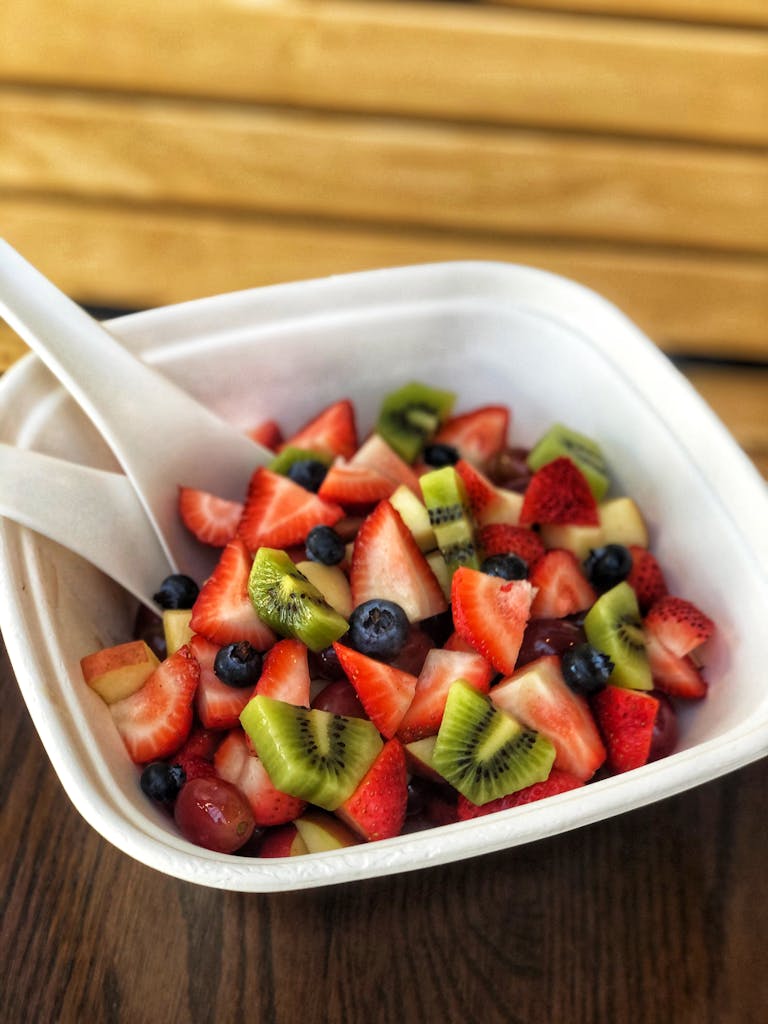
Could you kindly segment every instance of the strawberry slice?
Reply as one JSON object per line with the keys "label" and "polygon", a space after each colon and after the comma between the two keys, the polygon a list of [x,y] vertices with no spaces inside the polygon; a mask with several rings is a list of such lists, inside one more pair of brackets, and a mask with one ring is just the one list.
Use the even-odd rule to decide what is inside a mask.
{"label": "strawberry slice", "polygon": [[275,452],[283,442],[283,437],[281,428],[276,420],[270,418],[260,421],[246,431],[247,436],[256,442]]}
{"label": "strawberry slice", "polygon": [[579,562],[573,553],[567,550],[554,548],[545,552],[531,568],[529,574],[529,580],[532,586],[537,589],[531,608],[531,618],[560,618],[589,609],[597,598],[596,592],[584,574]]}
{"label": "strawberry slice", "polygon": [[670,652],[680,658],[689,654],[712,636],[715,628],[713,621],[690,601],[669,594],[655,601],[645,616],[644,625]]}
{"label": "strawberry slice", "polygon": [[417,679],[414,697],[403,718],[398,729],[398,735],[403,743],[409,743],[437,733],[441,722],[450,686],[457,679],[463,679],[479,692],[487,693],[495,672],[489,662],[479,653],[435,648],[428,653]]}
{"label": "strawberry slice", "polygon": [[491,523],[481,528],[478,533],[478,541],[486,557],[498,554],[514,553],[530,566],[543,555],[546,549],[538,534],[532,528],[498,523]]}
{"label": "strawberry slice", "polygon": [[357,693],[368,717],[385,738],[390,739],[394,736],[412,700],[416,689],[417,677],[383,662],[373,659],[335,641],[333,646],[341,666]]}
{"label": "strawberry slice", "polygon": [[460,459],[454,467],[463,481],[473,519],[477,528],[481,530],[488,525],[502,523],[515,526],[518,522],[523,501],[521,494],[495,486],[489,478],[476,467],[466,460]]}
{"label": "strawberry slice", "polygon": [[645,613],[654,602],[668,593],[668,588],[661,568],[655,557],[648,549],[635,545],[629,545],[628,549],[632,557],[632,567],[626,581],[635,591],[641,612]]}
{"label": "strawberry slice", "polygon": [[380,434],[374,432],[363,443],[350,460],[350,465],[367,467],[392,480],[396,485],[405,484],[417,497],[421,498],[421,493],[418,476],[411,466],[401,458]]}
{"label": "strawberry slice", "polygon": [[223,683],[214,673],[214,661],[220,647],[199,635],[195,635],[191,638],[189,646],[200,664],[200,679],[195,698],[195,706],[199,720],[206,729],[218,730],[229,729],[238,724],[240,714],[252,695],[251,687],[237,688]]}
{"label": "strawberry slice", "polygon": [[510,794],[491,801],[483,805],[476,805],[463,796],[459,795],[457,807],[458,820],[466,820],[515,807],[584,786],[584,782],[575,776],[553,767],[547,779]]}
{"label": "strawberry slice", "polygon": [[355,539],[350,569],[350,585],[354,607],[370,599],[376,598],[390,600],[400,605],[411,622],[422,621],[446,610],[447,604],[443,591],[429,564],[399,514],[388,501],[381,501],[364,521]]}
{"label": "strawberry slice", "polygon": [[368,841],[390,838],[401,833],[405,820],[408,798],[408,781],[405,751],[398,739],[389,739],[351,796],[335,810],[335,814],[363,838]]}
{"label": "strawberry slice", "polygon": [[168,757],[180,748],[189,736],[193,722],[193,702],[200,676],[200,667],[188,645],[184,645],[155,669],[141,688],[127,697],[108,706],[113,720],[131,758],[137,765]]}
{"label": "strawberry slice", "polygon": [[701,672],[689,656],[677,656],[672,652],[650,631],[645,630],[646,650],[654,687],[672,696],[684,699],[700,699],[707,695],[708,685]]}
{"label": "strawberry slice", "polygon": [[329,468],[319,488],[318,495],[323,500],[341,505],[348,509],[369,506],[389,497],[399,485],[389,477],[369,466],[341,460],[337,460]]}
{"label": "strawberry slice", "polygon": [[642,691],[609,685],[592,698],[591,705],[607,750],[607,764],[614,771],[620,773],[644,765],[648,760],[660,703],[656,698]]}
{"label": "strawberry slice", "polygon": [[506,444],[510,421],[509,408],[499,405],[487,405],[449,418],[439,429],[434,439],[434,443],[446,443],[457,449],[462,459],[481,467],[485,465],[503,450]]}
{"label": "strawberry slice", "polygon": [[596,502],[585,477],[572,460],[566,457],[559,457],[543,466],[533,474],[524,494],[519,520],[521,525],[542,524],[599,526],[599,516]]}
{"label": "strawberry slice", "polygon": [[264,467],[259,467],[254,473],[250,481],[242,516],[238,528],[238,535],[245,543],[249,551],[254,553],[261,547],[283,548],[304,543],[309,532],[314,526],[325,525],[332,526],[344,516],[344,511],[340,506],[327,502],[285,476],[273,472]]}
{"label": "strawberry slice", "polygon": [[496,706],[507,712],[527,726],[541,733],[548,738],[556,750],[555,767],[584,781],[589,780],[606,759],[606,751],[587,701],[568,687],[562,675],[559,656],[547,655],[530,662],[491,690],[491,699]]}
{"label": "strawberry slice", "polygon": [[530,613],[534,590],[528,580],[507,581],[461,565],[454,574],[451,589],[451,601],[455,627],[458,634],[489,661],[497,671],[510,675],[513,671]]}
{"label": "strawberry slice", "polygon": [[306,806],[305,802],[276,789],[261,761],[249,746],[243,728],[237,727],[229,732],[217,750],[214,759],[214,765],[217,773],[222,779],[235,785],[245,796],[253,812],[255,823],[258,827],[281,825],[292,821],[302,813]]}
{"label": "strawberry slice", "polygon": [[243,503],[222,498],[205,491],[189,487],[180,487],[178,502],[179,514],[185,526],[202,543],[218,547],[222,547],[235,536],[243,509]]}
{"label": "strawberry slice", "polygon": [[282,444],[279,448],[292,447],[322,451],[334,456],[341,456],[348,459],[352,457],[358,446],[354,406],[349,400],[343,399],[332,403],[305,424]]}
{"label": "strawberry slice", "polygon": [[298,706],[310,707],[310,678],[307,647],[299,640],[288,637],[275,644],[266,654],[260,677],[256,685],[255,693],[270,697]]}
{"label": "strawberry slice", "polygon": [[275,634],[258,616],[249,598],[247,587],[252,559],[243,541],[236,538],[226,545],[212,574],[203,585],[192,609],[190,628],[218,646],[245,640],[261,652],[274,644]]}

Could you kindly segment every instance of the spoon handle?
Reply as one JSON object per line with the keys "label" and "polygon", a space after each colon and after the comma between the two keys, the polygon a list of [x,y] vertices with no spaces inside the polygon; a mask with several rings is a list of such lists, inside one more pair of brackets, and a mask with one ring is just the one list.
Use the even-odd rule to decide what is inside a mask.
{"label": "spoon handle", "polygon": [[83,557],[121,584],[140,601],[156,611],[152,598],[163,579],[173,571],[129,479],[119,474],[98,470],[33,451],[0,443],[0,515],[46,536]]}

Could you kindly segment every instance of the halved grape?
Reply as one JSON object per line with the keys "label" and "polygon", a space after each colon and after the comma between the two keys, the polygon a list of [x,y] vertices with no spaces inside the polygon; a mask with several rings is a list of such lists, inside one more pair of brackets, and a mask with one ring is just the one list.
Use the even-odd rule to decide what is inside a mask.
{"label": "halved grape", "polygon": [[174,809],[174,817],[178,827],[186,839],[207,849],[222,853],[232,853],[238,850],[250,839],[255,827],[253,813],[244,795],[233,785],[215,776],[195,778],[185,784],[178,795]]}
{"label": "halved grape", "polygon": [[367,718],[366,713],[353,686],[345,679],[340,679],[328,683],[317,695],[312,702],[312,707],[346,717]]}
{"label": "halved grape", "polygon": [[526,627],[515,668],[521,667],[529,662],[546,655],[563,655],[568,649],[587,641],[582,625],[569,619],[541,618],[530,620]]}

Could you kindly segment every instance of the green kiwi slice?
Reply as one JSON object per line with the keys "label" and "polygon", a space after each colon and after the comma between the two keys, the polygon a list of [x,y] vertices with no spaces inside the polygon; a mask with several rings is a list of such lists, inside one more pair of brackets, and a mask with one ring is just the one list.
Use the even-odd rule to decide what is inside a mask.
{"label": "green kiwi slice", "polygon": [[452,410],[456,395],[452,392],[433,388],[418,382],[411,382],[388,394],[383,400],[375,429],[404,460],[410,463],[414,462],[424,446],[428,443]]}
{"label": "green kiwi slice", "polygon": [[333,461],[333,456],[327,451],[304,449],[293,446],[286,446],[271,461],[266,468],[281,475],[287,475],[294,463],[305,460],[317,461],[327,466]]}
{"label": "green kiwi slice", "polygon": [[450,465],[424,473],[419,480],[424,501],[437,544],[451,574],[461,565],[476,569],[480,568],[480,559],[474,535],[474,529],[465,486],[454,467]]}
{"label": "green kiwi slice", "polygon": [[528,455],[527,464],[533,472],[557,458],[564,456],[571,458],[585,476],[596,501],[602,500],[610,485],[610,473],[605,459],[599,445],[591,438],[560,423],[555,423],[539,440]]}
{"label": "green kiwi slice", "polygon": [[636,595],[631,586],[624,581],[602,594],[593,605],[585,617],[584,628],[588,642],[595,648],[609,656],[614,666],[608,681],[610,684],[638,690],[650,690],[654,686],[647,656],[644,633]]}
{"label": "green kiwi slice", "polygon": [[540,733],[525,727],[510,715],[494,706],[489,698],[479,693],[461,678],[451,685],[432,757],[432,766],[450,783],[469,800],[481,805],[547,779],[555,758],[555,749],[551,742]]}
{"label": "green kiwi slice", "polygon": [[281,636],[297,638],[313,651],[319,652],[341,637],[349,629],[346,619],[331,607],[319,591],[297,568],[287,553],[278,549],[263,547],[257,551],[249,576],[248,591],[250,600],[260,618]]}
{"label": "green kiwi slice", "polygon": [[382,748],[383,742],[375,726],[366,719],[349,718],[319,709],[307,709],[258,694],[250,700],[241,714],[240,720],[272,782],[278,790],[330,811],[334,810],[350,797]]}

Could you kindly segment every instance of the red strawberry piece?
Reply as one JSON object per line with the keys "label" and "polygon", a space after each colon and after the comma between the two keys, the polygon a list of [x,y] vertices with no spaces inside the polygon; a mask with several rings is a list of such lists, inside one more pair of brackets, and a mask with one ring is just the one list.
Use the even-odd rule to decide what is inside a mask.
{"label": "red strawberry piece", "polygon": [[596,601],[597,594],[583,572],[579,562],[573,553],[567,550],[554,548],[545,552],[529,571],[529,580],[532,586],[537,589],[531,608],[531,618],[560,618],[586,610]]}
{"label": "red strawberry piece", "polygon": [[408,781],[405,752],[401,743],[396,739],[390,739],[384,746],[351,796],[335,810],[335,814],[368,842],[400,835],[405,820],[408,797]]}
{"label": "red strawberry piece", "polygon": [[487,694],[491,680],[495,673],[488,661],[479,654],[435,648],[429,652],[417,680],[414,697],[398,728],[398,736],[405,744],[437,733],[441,722],[450,686],[457,679],[462,678],[480,692]]}
{"label": "red strawberry piece", "polygon": [[510,418],[508,407],[499,405],[487,405],[449,418],[439,429],[434,439],[435,443],[449,444],[458,450],[461,458],[477,466],[484,466],[505,447],[509,428]]}
{"label": "red strawberry piece", "polygon": [[540,523],[547,524],[596,526],[600,524],[596,501],[583,474],[569,457],[559,457],[543,466],[533,474],[524,494],[519,521],[521,525]]}
{"label": "red strawberry piece", "polygon": [[356,467],[367,467],[390,479],[397,486],[405,484],[421,499],[421,494],[418,476],[411,466],[400,457],[381,435],[373,432],[355,453],[349,463]]}
{"label": "red strawberry piece", "polygon": [[608,685],[592,698],[591,705],[607,750],[607,764],[614,771],[620,773],[648,763],[660,701],[651,695],[642,691]]}
{"label": "red strawberry piece", "polygon": [[195,705],[198,718],[206,729],[229,729],[238,724],[240,715],[252,694],[251,687],[238,688],[227,685],[218,678],[214,671],[214,660],[220,648],[200,635],[194,635],[190,641],[190,646],[200,665],[200,680],[195,697]]}
{"label": "red strawberry piece", "polygon": [[654,602],[668,593],[668,588],[661,568],[656,558],[648,549],[635,545],[629,545],[628,549],[632,557],[632,567],[626,581],[635,591],[641,612],[646,612]]}
{"label": "red strawberry piece", "polygon": [[507,581],[461,565],[452,576],[451,600],[455,627],[460,636],[489,661],[496,670],[507,675],[513,671],[529,616],[534,591],[527,579]]}
{"label": "red strawberry piece", "polygon": [[278,790],[273,784],[263,764],[247,743],[244,731],[238,727],[229,732],[217,750],[214,761],[216,771],[221,778],[237,787],[246,798],[251,808],[257,826],[268,826],[284,824],[292,821],[302,813],[306,806],[304,801]]}
{"label": "red strawberry piece", "polygon": [[654,602],[644,618],[644,625],[666,648],[679,658],[689,654],[712,636],[715,628],[713,621],[691,602],[671,595],[667,595]]}
{"label": "red strawberry piece", "polygon": [[216,771],[212,760],[198,756],[188,754],[186,755],[178,755],[173,758],[173,763],[180,766],[183,770],[185,775],[185,781],[188,782],[196,778],[216,776]]}
{"label": "red strawberry piece", "polygon": [[530,728],[540,732],[552,742],[556,750],[555,767],[584,781],[590,779],[606,759],[606,751],[587,701],[569,688],[562,675],[559,657],[550,655],[529,663],[491,690],[491,698],[494,704]]}
{"label": "red strawberry piece", "polygon": [[355,607],[370,599],[376,598],[390,600],[400,605],[411,622],[422,621],[446,610],[448,603],[437,579],[402,518],[387,500],[379,503],[363,523],[355,539],[350,570],[350,583],[353,603]]}
{"label": "red strawberry piece", "polygon": [[478,653],[470,643],[460,636],[458,632],[454,631],[450,635],[443,646],[444,650],[459,651],[473,653]]}
{"label": "red strawberry piece", "polygon": [[348,509],[369,506],[389,497],[399,485],[389,477],[370,466],[337,460],[329,468],[317,493],[323,500],[341,505]]}
{"label": "red strawberry piece", "polygon": [[386,739],[390,739],[394,736],[413,698],[416,687],[417,677],[378,660],[373,659],[335,641],[333,646],[341,666],[357,693],[368,717]]}
{"label": "red strawberry piece", "polygon": [[283,441],[282,431],[276,420],[270,418],[259,422],[245,432],[254,441],[275,452]]}
{"label": "red strawberry piece", "polygon": [[700,699],[707,695],[708,686],[700,670],[688,656],[677,656],[662,644],[652,632],[645,630],[646,651],[651,671],[654,687],[672,696],[685,699]]}
{"label": "red strawberry piece", "polygon": [[221,731],[209,729],[201,726],[193,727],[190,734],[184,743],[174,755],[175,759],[187,757],[201,758],[212,762],[216,750],[222,739]]}
{"label": "red strawberry piece", "polygon": [[212,574],[203,585],[193,606],[190,626],[193,632],[200,634],[213,643],[220,646],[244,640],[259,650],[265,650],[273,644],[275,636],[271,629],[259,618],[248,596],[247,583],[253,560],[242,540],[235,538],[226,545]]}
{"label": "red strawberry piece", "polygon": [[305,424],[279,447],[292,447],[325,452],[335,456],[342,456],[347,459],[351,458],[358,446],[354,407],[348,399],[342,399],[331,404]]}
{"label": "red strawberry piece", "polygon": [[238,533],[250,552],[256,552],[261,546],[281,548],[304,543],[309,532],[314,526],[325,525],[332,526],[344,516],[344,510],[338,505],[327,502],[285,476],[273,472],[260,466],[254,473],[249,484],[242,516],[238,528]]}
{"label": "red strawberry piece", "polygon": [[522,500],[521,495],[505,489],[496,487],[486,475],[466,460],[460,459],[454,466],[464,485],[473,520],[478,529],[494,523],[517,524],[519,517]]}
{"label": "red strawberry piece", "polygon": [[481,528],[478,533],[478,541],[486,557],[498,554],[512,553],[523,559],[530,566],[545,553],[545,547],[538,534],[528,527],[497,523],[492,523]]}
{"label": "red strawberry piece", "polygon": [[581,779],[554,767],[545,781],[534,784],[516,792],[491,801],[483,805],[476,805],[460,794],[457,808],[458,820],[466,820],[515,807],[582,787],[584,783]]}
{"label": "red strawberry piece", "polygon": [[200,675],[200,667],[188,645],[184,645],[155,669],[141,688],[131,695],[109,706],[113,720],[132,760],[139,764],[167,758],[180,748],[190,734],[193,722],[193,702]]}
{"label": "red strawberry piece", "polygon": [[308,650],[301,641],[291,638],[286,638],[275,644],[266,654],[260,677],[256,685],[255,693],[270,697],[298,706],[310,707],[310,687],[311,683],[308,662]]}
{"label": "red strawberry piece", "polygon": [[179,514],[185,526],[202,543],[218,547],[222,547],[235,536],[243,509],[243,503],[222,498],[208,492],[188,487],[179,487]]}

